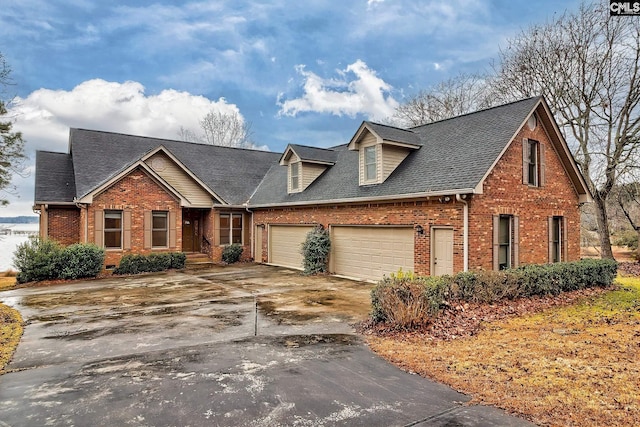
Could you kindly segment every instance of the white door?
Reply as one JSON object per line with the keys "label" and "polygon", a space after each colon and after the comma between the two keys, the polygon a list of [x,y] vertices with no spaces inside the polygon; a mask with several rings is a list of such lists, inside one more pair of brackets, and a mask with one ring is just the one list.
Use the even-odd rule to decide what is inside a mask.
{"label": "white door", "polygon": [[331,226],[331,239],[332,245],[331,258],[332,272],[356,279],[379,280],[385,275],[396,272],[400,269],[407,271],[414,271],[414,230],[410,227]]}
{"label": "white door", "polygon": [[303,269],[303,257],[301,253],[301,244],[305,241],[307,233],[313,229],[313,226],[277,225],[273,225],[269,227],[269,263],[276,265],[299,269]]}
{"label": "white door", "polygon": [[453,229],[435,228],[432,231],[432,237],[433,241],[432,248],[432,275],[437,276],[453,274]]}

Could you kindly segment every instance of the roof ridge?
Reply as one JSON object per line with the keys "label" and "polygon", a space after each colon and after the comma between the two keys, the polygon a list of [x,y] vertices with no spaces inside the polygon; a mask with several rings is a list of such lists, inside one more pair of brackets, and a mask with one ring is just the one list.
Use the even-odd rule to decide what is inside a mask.
{"label": "roof ridge", "polygon": [[57,151],[43,150],[35,150],[37,154],[39,152],[45,153],[54,154],[68,155],[67,156],[71,155],[69,153],[65,153]]}
{"label": "roof ridge", "polygon": [[365,123],[372,124],[398,130],[403,131],[409,132],[413,132],[411,129],[413,128],[402,128],[397,126],[391,125],[375,122],[369,121],[365,121]]}
{"label": "roof ridge", "polygon": [[329,148],[317,147],[308,145],[300,144],[288,144],[291,146],[297,146],[307,148],[311,148],[319,150],[332,151],[330,152],[336,151],[332,149],[334,148]]}
{"label": "roof ridge", "polygon": [[234,147],[211,144],[200,143],[191,141],[184,141],[173,139],[157,137],[138,135],[118,132],[81,128],[76,128],[72,127],[70,131],[81,131],[98,133],[116,135],[139,138],[150,140],[166,141],[173,142],[203,146],[218,147],[220,148],[259,152],[278,154],[283,154],[281,153],[272,151],[262,150],[255,148]]}
{"label": "roof ridge", "polygon": [[478,110],[443,119],[421,125],[415,126],[407,129],[415,129],[446,121],[455,119],[475,114],[485,112],[490,110],[509,106],[513,104],[519,103],[536,99],[541,99],[544,97],[541,95],[535,96],[518,100]]}

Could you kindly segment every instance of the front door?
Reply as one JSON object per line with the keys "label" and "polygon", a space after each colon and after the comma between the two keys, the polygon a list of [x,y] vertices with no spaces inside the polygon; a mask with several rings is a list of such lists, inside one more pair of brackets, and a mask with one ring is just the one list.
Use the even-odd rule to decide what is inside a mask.
{"label": "front door", "polygon": [[432,255],[432,276],[453,275],[453,229],[439,228],[434,228],[432,231],[433,246]]}
{"label": "front door", "polygon": [[201,215],[200,211],[185,209],[183,212],[182,238],[183,244],[183,252],[200,252],[200,219]]}

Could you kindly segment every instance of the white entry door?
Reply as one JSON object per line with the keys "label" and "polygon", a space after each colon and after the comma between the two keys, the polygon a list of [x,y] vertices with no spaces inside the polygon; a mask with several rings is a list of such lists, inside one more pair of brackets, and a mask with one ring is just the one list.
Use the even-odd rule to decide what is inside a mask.
{"label": "white entry door", "polygon": [[432,267],[431,271],[433,276],[449,275],[453,275],[453,229],[441,228],[434,228],[432,231]]}

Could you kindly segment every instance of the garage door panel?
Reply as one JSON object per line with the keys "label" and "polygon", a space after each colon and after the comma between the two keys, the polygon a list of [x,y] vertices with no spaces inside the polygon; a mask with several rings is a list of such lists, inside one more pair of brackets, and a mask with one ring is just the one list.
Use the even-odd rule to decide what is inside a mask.
{"label": "garage door panel", "polygon": [[414,230],[409,227],[375,227],[333,226],[331,230],[332,240],[332,264],[334,273],[356,278],[379,280],[384,276],[397,271],[401,268],[405,271],[414,271]]}
{"label": "garage door panel", "polygon": [[269,227],[269,262],[276,265],[301,269],[303,266],[303,257],[301,253],[301,244],[305,241],[307,233],[313,229],[313,226],[274,225]]}

